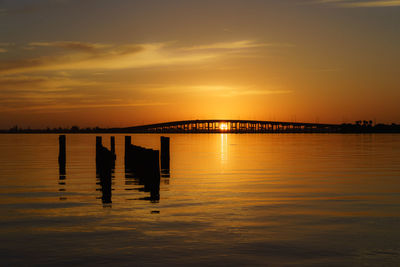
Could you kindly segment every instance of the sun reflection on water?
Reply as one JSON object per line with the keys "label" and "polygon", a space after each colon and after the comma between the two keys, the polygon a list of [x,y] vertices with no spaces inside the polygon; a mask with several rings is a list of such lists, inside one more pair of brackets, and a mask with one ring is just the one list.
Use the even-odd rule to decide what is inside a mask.
{"label": "sun reflection on water", "polygon": [[221,134],[221,162],[222,164],[226,164],[228,160],[228,134]]}

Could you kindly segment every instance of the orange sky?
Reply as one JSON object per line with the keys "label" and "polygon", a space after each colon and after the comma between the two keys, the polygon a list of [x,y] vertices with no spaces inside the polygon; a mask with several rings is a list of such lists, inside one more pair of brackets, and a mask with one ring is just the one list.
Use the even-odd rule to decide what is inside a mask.
{"label": "orange sky", "polygon": [[400,98],[400,33],[400,1],[392,1],[256,0],[184,1],[176,0],[120,1],[66,0],[61,1],[41,0],[0,1],[0,128],[8,128],[14,125],[25,127],[68,127],[75,125],[82,127],[118,127],[157,122],[192,119],[246,119],[340,123],[366,119],[385,123],[400,122],[400,109],[397,102]]}

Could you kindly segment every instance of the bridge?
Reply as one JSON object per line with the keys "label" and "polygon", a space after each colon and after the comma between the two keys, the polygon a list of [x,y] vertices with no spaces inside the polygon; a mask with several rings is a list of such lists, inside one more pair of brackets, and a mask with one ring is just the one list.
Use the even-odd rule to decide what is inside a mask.
{"label": "bridge", "polygon": [[340,125],[336,124],[307,123],[295,122],[264,121],[250,120],[186,120],[184,121],[178,121],[144,125],[119,129],[120,132],[133,133],[313,133],[336,132],[340,131]]}

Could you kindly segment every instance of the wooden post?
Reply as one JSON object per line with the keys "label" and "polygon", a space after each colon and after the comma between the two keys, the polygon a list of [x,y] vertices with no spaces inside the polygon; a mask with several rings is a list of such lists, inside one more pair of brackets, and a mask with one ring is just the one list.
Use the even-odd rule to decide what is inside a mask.
{"label": "wooden post", "polygon": [[66,156],[66,136],[64,135],[60,135],[59,138],[59,155],[58,159],[59,165],[59,169],[60,175],[65,175]]}
{"label": "wooden post", "polygon": [[156,202],[160,200],[160,170],[159,159],[160,155],[158,150],[152,150],[151,153],[151,159],[153,163],[152,166],[152,171],[153,173],[152,178],[149,182],[150,188],[150,199],[152,202]]}
{"label": "wooden post", "polygon": [[100,136],[96,136],[96,155],[99,151],[99,150],[102,146],[102,137]]}
{"label": "wooden post", "polygon": [[170,138],[168,137],[161,136],[161,169],[170,169]]}
{"label": "wooden post", "polygon": [[155,178],[159,180],[160,178],[160,164],[159,159],[160,155],[158,150],[150,150],[151,152],[151,160],[152,164],[150,165],[152,168],[155,174]]}
{"label": "wooden post", "polygon": [[66,136],[64,135],[60,135],[59,138],[59,162],[65,162],[66,160]]}
{"label": "wooden post", "polygon": [[98,162],[99,158],[99,154],[101,150],[102,146],[102,137],[100,136],[96,136],[96,162]]}
{"label": "wooden post", "polygon": [[129,157],[129,149],[131,145],[131,136],[125,136],[125,166],[126,168],[128,161],[129,163],[128,155]]}
{"label": "wooden post", "polygon": [[101,189],[102,193],[102,201],[104,205],[112,204],[111,197],[111,192],[112,170],[114,167],[114,155],[111,151],[101,145],[101,137],[96,137],[96,167],[98,176],[100,180]]}
{"label": "wooden post", "polygon": [[115,137],[113,136],[111,136],[111,141],[110,139],[111,147],[111,151],[114,156],[115,159]]}

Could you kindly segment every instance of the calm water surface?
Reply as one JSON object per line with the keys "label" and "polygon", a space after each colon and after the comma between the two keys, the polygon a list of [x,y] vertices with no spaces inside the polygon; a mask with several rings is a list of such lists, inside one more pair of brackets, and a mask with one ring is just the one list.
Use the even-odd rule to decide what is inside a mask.
{"label": "calm water surface", "polygon": [[[0,135],[0,266],[21,265],[148,265],[252,265],[288,266],[292,265],[319,266],[400,266],[400,135],[281,134],[245,135],[216,134],[212,135],[171,135],[171,165],[170,176],[161,178],[160,201],[149,201],[149,192],[144,192],[137,180],[124,173],[124,135],[116,135],[117,160],[112,186],[112,204],[103,204],[101,187],[96,177],[95,158],[95,135],[67,135],[67,167],[65,176],[60,176],[58,166],[58,135]],[[133,144],[159,149],[159,135],[133,135]],[[103,135],[103,143],[109,147],[109,135]]]}

